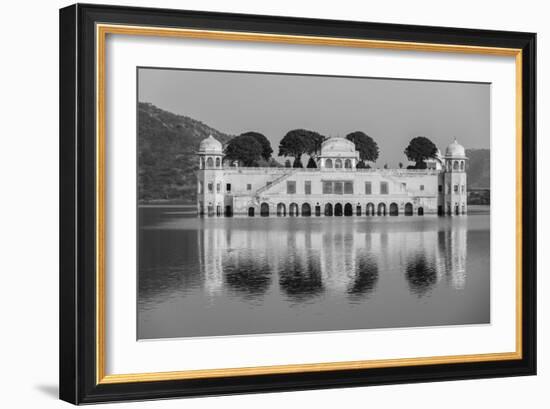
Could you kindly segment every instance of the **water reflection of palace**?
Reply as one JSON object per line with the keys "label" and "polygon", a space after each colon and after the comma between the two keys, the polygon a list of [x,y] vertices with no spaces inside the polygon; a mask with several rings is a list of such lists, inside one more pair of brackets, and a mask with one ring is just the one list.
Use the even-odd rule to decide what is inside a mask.
{"label": "water reflection of palace", "polygon": [[[438,284],[446,285],[458,290],[464,289],[466,277],[467,229],[466,223],[441,226],[435,221],[432,229],[412,230],[404,225],[392,224],[368,225],[363,222],[353,223],[336,223],[315,228],[310,225],[299,226],[295,229],[282,228],[262,229],[212,224],[204,226],[198,236],[199,260],[204,289],[211,294],[230,291],[246,299],[260,299],[270,291],[279,291],[289,299],[299,302],[326,293],[346,295],[350,300],[367,298],[386,280],[400,280],[410,293],[420,297],[428,294]],[[384,272],[383,278],[379,272]]]}

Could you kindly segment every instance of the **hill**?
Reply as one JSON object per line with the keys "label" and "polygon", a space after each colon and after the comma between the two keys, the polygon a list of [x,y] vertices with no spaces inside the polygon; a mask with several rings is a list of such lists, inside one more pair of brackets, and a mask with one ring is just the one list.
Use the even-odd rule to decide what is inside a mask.
{"label": "hill", "polygon": [[196,204],[196,184],[194,171],[198,169],[198,163],[195,155],[201,140],[211,134],[222,143],[226,143],[234,136],[225,134],[201,122],[186,116],[178,115],[162,110],[151,104],[139,102],[138,107],[138,156],[139,160],[138,183],[138,198],[140,203],[160,201],[176,201],[187,204]]}
{"label": "hill", "polygon": [[481,189],[483,188],[490,189],[490,149],[466,149],[466,156],[469,158],[467,170],[467,181],[469,189]]}

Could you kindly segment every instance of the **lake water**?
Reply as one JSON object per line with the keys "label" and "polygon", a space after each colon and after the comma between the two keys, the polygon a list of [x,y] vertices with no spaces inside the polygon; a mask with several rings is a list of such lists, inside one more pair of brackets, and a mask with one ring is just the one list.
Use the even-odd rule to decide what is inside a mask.
{"label": "lake water", "polygon": [[139,240],[138,339],[269,333],[406,327],[490,323],[490,218],[488,209],[457,217],[417,216],[308,217],[200,218],[179,207],[140,207]]}

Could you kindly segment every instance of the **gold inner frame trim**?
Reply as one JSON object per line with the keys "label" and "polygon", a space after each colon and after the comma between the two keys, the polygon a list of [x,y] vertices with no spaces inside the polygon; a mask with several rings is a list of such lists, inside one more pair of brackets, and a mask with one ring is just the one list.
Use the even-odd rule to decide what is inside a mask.
{"label": "gold inner frame trim", "polygon": [[[375,40],[312,36],[302,36],[261,33],[172,28],[107,24],[96,24],[96,33],[96,214],[96,383],[100,384],[197,379],[224,377],[313,372],[444,364],[517,360],[522,358],[522,139],[522,49],[459,45]],[[105,42],[108,34],[234,41],[362,48],[409,51],[457,53],[476,54],[515,57],[516,75],[516,278],[516,348],[513,352],[406,358],[285,365],[142,373],[120,374],[105,374],[105,167]]]}

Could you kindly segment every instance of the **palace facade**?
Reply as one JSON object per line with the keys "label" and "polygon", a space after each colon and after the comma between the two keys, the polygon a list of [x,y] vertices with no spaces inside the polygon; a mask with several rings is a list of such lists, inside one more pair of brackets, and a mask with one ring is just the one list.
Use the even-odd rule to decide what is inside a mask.
{"label": "palace facade", "polygon": [[348,216],[423,215],[428,214],[451,215],[463,215],[467,213],[466,161],[465,150],[456,140],[447,147],[443,156],[438,152],[435,159],[427,161],[427,169],[357,169],[359,154],[353,142],[341,137],[332,137],[323,142],[316,168],[239,167],[223,161],[223,145],[213,137],[209,136],[201,142],[197,155],[199,161],[197,206],[199,215],[218,216],[246,215],[251,216]]}

